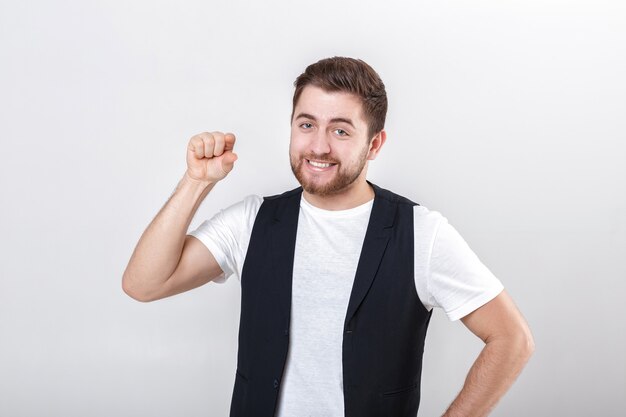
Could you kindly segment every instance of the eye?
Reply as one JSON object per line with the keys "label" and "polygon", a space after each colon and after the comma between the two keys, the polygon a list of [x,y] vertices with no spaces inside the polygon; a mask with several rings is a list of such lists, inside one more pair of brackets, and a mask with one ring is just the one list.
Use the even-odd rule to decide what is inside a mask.
{"label": "eye", "polygon": [[300,127],[304,129],[308,129],[312,128],[312,124],[307,122],[300,124]]}
{"label": "eye", "polygon": [[337,135],[342,136],[348,136],[348,134],[345,130],[341,129],[335,129],[334,131]]}

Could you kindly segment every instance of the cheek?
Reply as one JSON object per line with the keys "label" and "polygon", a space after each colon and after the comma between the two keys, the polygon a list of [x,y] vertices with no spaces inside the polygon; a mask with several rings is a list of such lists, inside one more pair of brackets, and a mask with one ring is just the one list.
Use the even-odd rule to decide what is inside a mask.
{"label": "cheek", "polygon": [[306,146],[306,141],[302,139],[304,138],[300,135],[294,132],[291,136],[290,141],[289,147],[290,153],[294,153],[292,152],[298,153],[303,151]]}
{"label": "cheek", "polygon": [[289,150],[289,158],[294,162],[296,162],[299,158],[300,160],[300,156],[303,152],[298,146],[297,142],[293,140],[290,141]]}

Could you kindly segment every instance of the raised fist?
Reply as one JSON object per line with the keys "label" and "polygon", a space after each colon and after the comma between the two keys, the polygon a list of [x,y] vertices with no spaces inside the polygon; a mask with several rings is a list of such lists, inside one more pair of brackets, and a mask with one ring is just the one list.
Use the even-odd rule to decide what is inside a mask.
{"label": "raised fist", "polygon": [[187,173],[189,177],[201,181],[216,182],[226,177],[228,173],[232,170],[237,157],[233,150],[236,138],[233,133],[211,132],[203,132],[192,137],[188,143],[187,156]]}

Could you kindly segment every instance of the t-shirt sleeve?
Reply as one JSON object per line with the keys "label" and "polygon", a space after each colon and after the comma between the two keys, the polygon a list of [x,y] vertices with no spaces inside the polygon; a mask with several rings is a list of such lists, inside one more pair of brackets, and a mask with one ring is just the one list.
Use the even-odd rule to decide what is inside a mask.
{"label": "t-shirt sleeve", "polygon": [[241,201],[221,210],[211,218],[203,222],[194,230],[188,234],[200,240],[213,255],[223,272],[219,277],[215,278],[213,282],[222,283],[233,274],[240,276],[241,269],[249,241],[253,223],[262,200],[259,196],[252,195],[246,197]]}
{"label": "t-shirt sleeve", "polygon": [[495,298],[504,288],[501,282],[494,275],[480,260],[453,226],[449,224],[445,217],[441,217],[433,243],[427,278],[428,302],[432,307],[439,307],[443,309],[451,321],[458,320]]}

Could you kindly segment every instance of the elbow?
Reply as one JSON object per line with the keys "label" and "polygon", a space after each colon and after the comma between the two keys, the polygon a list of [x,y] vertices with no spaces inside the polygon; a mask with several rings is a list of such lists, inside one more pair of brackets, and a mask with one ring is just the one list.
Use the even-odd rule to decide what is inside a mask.
{"label": "elbow", "polygon": [[526,364],[533,354],[535,350],[535,344],[533,336],[526,324],[519,326],[511,327],[507,333],[498,337],[494,337],[487,341],[488,344],[493,342],[494,347],[498,346],[510,359],[515,361],[518,365],[522,367]]}
{"label": "elbow", "polygon": [[122,289],[128,296],[137,301],[146,303],[154,300],[157,298],[151,297],[146,291],[141,291],[133,281],[129,275],[124,274],[122,281]]}
{"label": "elbow", "polygon": [[526,325],[525,327],[519,331],[518,336],[516,340],[517,351],[520,358],[525,362],[527,362],[533,354],[535,350],[535,342],[532,334]]}
{"label": "elbow", "polygon": [[535,350],[535,342],[533,337],[529,330],[525,338],[524,345],[524,349],[527,359],[528,359],[534,354]]}

